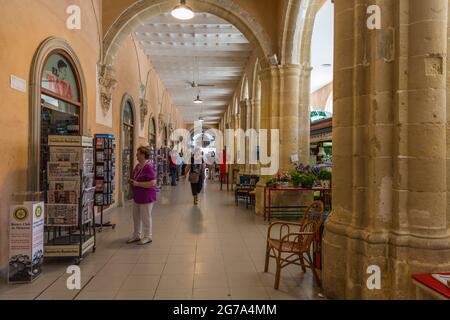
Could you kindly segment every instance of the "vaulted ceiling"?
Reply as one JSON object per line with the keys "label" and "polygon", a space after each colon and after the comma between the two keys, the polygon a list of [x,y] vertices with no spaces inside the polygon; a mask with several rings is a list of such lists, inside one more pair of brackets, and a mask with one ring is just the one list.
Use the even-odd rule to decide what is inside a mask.
{"label": "vaulted ceiling", "polygon": [[[170,13],[154,17],[134,32],[134,37],[150,59],[187,123],[192,123],[202,117],[207,124],[215,124],[219,122],[221,117],[226,111],[227,107],[231,101],[236,88],[241,78],[252,51],[250,43],[240,31],[224,20],[214,15],[207,13],[197,13],[194,19],[187,21],[181,21],[172,17]],[[199,93],[203,104],[193,104]],[[192,87],[192,82],[203,85],[208,87]]]}

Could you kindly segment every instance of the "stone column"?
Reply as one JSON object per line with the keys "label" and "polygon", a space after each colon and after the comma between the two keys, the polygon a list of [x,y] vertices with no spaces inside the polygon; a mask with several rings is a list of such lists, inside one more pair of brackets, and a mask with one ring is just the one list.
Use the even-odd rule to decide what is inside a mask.
{"label": "stone column", "polygon": [[[247,129],[247,118],[248,120],[247,114],[248,110],[246,101],[245,100],[240,102],[240,122],[239,129],[240,129],[245,133]],[[244,135],[244,150],[241,149],[240,152],[242,159],[246,163],[242,164],[242,163],[239,164],[240,174],[247,174],[246,167],[247,169],[247,140]]]}
{"label": "stone column", "polygon": [[[443,57],[447,56],[447,22],[448,2],[444,0],[430,1],[380,1],[383,20],[382,30],[370,30],[366,27],[368,1],[355,2],[335,1],[336,29],[334,91],[335,97],[333,127],[334,166],[333,171],[333,213],[326,225],[323,246],[324,261],[323,282],[325,293],[329,298],[366,299],[400,299],[415,298],[410,274],[443,271],[450,268],[450,237],[448,229],[446,170],[446,138],[445,134],[446,114],[446,69]],[[381,272],[381,290],[371,290],[367,285],[369,266],[377,266]]]}
{"label": "stone column", "polygon": [[301,66],[299,102],[299,156],[301,163],[306,165],[310,163],[310,149],[311,127],[310,107],[311,107],[310,99],[311,95],[311,75],[312,67],[309,65]]}
{"label": "stone column", "polygon": [[[291,157],[293,154],[299,154],[301,161],[304,159],[305,150],[307,151],[309,160],[309,139],[304,139],[308,141],[308,145],[304,145],[300,146],[302,152],[302,156],[300,156],[299,151],[299,112],[304,110],[299,110],[299,95],[300,67],[297,65],[287,65],[279,67],[280,86],[278,107],[279,111],[280,144],[280,169],[288,171],[292,171],[292,166]],[[308,120],[309,118],[309,109],[308,111]],[[301,115],[303,120],[303,111]]]}
{"label": "stone column", "polygon": [[[261,104],[260,100],[255,99],[251,99],[250,103],[252,110],[252,123],[251,128],[255,130],[258,134],[260,129],[261,115]],[[251,166],[251,173],[257,175],[261,174],[260,173],[260,168],[258,164],[255,164]]]}
{"label": "stone column", "polygon": [[[279,161],[279,170],[288,171],[292,171],[291,155],[299,153],[299,144],[298,140],[299,134],[299,93],[300,67],[297,65],[284,65],[282,66],[272,67],[262,71],[260,74],[261,86],[261,122],[260,129],[279,130],[279,136],[280,134],[278,161]],[[257,212],[261,212],[263,207],[263,189],[257,192]],[[303,146],[303,150],[308,150],[308,159],[309,157],[309,139],[307,139],[308,145]],[[268,177],[267,178],[261,180],[260,187],[262,189]],[[269,142],[272,137],[269,136]],[[272,151],[270,148],[270,155]]]}

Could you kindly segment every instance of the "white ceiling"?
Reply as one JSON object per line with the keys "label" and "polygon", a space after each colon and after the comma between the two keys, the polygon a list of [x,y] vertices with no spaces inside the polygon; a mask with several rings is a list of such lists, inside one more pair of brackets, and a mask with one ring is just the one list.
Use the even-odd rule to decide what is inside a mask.
{"label": "white ceiling", "polygon": [[[134,36],[153,64],[183,116],[186,123],[192,123],[198,120],[200,116],[205,118],[205,123],[212,124],[218,123],[225,112],[244,71],[252,50],[250,43],[240,31],[224,20],[214,15],[206,13],[196,13],[195,18],[188,21],[181,21],[172,17],[170,13],[154,17],[134,32]],[[199,89],[192,88],[188,83],[194,81],[201,84],[214,85],[214,87],[200,87],[200,95],[205,104],[199,105],[193,104]]]}
{"label": "white ceiling", "polygon": [[331,0],[328,0],[317,14],[313,32],[312,43],[311,62],[313,69],[311,77],[312,81],[311,86],[311,92],[314,92],[319,89],[332,82],[333,80],[333,65],[334,61],[333,57],[334,51],[334,6]]}

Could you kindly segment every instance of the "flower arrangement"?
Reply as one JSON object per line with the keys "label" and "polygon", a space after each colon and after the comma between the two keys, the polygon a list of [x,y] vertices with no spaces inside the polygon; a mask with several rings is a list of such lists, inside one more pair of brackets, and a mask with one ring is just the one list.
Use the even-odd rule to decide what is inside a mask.
{"label": "flower arrangement", "polygon": [[278,172],[275,177],[267,181],[266,186],[271,187],[283,186],[287,186],[291,180],[291,178],[289,174],[288,173]]}
{"label": "flower arrangement", "polygon": [[315,184],[319,181],[323,187],[328,188],[331,180],[332,174],[329,168],[322,167],[318,166],[306,166],[302,164],[294,165],[294,170],[289,173],[283,172],[279,172],[271,179],[267,181],[266,186],[269,187],[288,186],[291,182],[294,187],[313,188]]}

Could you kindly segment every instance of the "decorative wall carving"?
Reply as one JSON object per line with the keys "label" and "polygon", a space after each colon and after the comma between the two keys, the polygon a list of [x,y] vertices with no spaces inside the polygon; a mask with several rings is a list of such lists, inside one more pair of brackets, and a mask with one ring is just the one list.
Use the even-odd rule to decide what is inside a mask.
{"label": "decorative wall carving", "polygon": [[112,95],[114,91],[117,86],[117,81],[115,78],[115,71],[112,66],[106,65],[99,65],[100,72],[98,80],[100,87],[101,100],[101,104],[104,114],[106,114],[110,111],[112,102]]}
{"label": "decorative wall carving", "polygon": [[139,109],[140,111],[140,122],[141,130],[144,130],[146,118],[149,112],[148,101],[145,99],[146,95],[146,86],[141,84],[140,89]]}
{"label": "decorative wall carving", "polygon": [[163,114],[159,114],[158,118],[159,130],[161,134],[166,126],[166,116]]}

